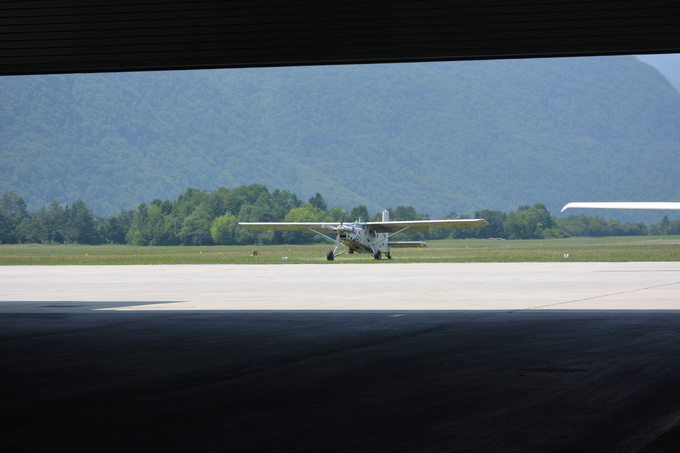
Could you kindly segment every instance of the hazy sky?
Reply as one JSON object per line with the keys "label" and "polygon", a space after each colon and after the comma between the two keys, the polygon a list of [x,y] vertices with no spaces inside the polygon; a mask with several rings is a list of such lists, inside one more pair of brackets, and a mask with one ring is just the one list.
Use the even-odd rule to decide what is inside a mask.
{"label": "hazy sky", "polygon": [[638,59],[648,64],[653,66],[661,72],[678,91],[680,91],[680,54],[658,54],[656,55],[635,55]]}

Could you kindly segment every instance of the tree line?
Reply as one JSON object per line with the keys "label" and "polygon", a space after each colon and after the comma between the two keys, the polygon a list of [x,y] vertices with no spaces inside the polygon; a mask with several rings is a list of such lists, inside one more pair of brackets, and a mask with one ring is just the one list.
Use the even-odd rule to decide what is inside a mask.
{"label": "tree line", "polygon": [[[294,231],[251,231],[240,226],[238,222],[339,222],[343,217],[343,209],[336,207],[329,208],[323,196],[318,192],[306,202],[290,191],[277,189],[271,193],[265,185],[253,184],[229,189],[222,187],[211,192],[189,187],[173,201],[156,198],[149,203],[143,202],[134,210],[122,210],[118,215],[96,216],[81,198],[66,206],[55,200],[33,213],[29,212],[24,199],[13,191],[4,194],[0,203],[0,243],[123,244],[142,246],[165,245],[200,245],[297,244],[323,241],[321,237]],[[399,238],[407,240],[494,238],[519,239],[563,238],[574,236],[635,236],[680,234],[680,220],[670,221],[667,216],[655,224],[647,226],[643,223],[620,222],[613,218],[607,221],[601,216],[571,215],[562,219],[552,215],[543,203],[537,203],[532,206],[525,205],[510,213],[486,209],[473,212],[474,216],[452,212],[441,219],[482,218],[489,223],[488,227],[468,229],[442,229],[421,233],[402,233]],[[430,215],[419,213],[411,205],[388,209],[391,221],[428,220]],[[366,205],[360,204],[345,212],[345,221],[381,221],[382,212],[371,215]]]}

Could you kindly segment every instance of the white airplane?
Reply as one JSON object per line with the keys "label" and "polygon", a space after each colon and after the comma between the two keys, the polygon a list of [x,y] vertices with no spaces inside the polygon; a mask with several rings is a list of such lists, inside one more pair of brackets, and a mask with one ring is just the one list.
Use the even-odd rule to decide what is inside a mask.
{"label": "white airplane", "polygon": [[563,212],[567,209],[572,208],[587,208],[610,209],[636,209],[659,210],[680,210],[680,203],[676,202],[570,202],[562,208],[561,212]]}
{"label": "white airplane", "polygon": [[[382,214],[382,222],[356,222],[344,224],[344,211],[342,220],[338,223],[314,222],[290,222],[239,223],[244,227],[253,230],[296,230],[305,233],[313,233],[324,237],[335,243],[334,249],[327,252],[327,260],[332,261],[337,256],[359,252],[371,254],[376,260],[380,260],[383,252],[391,260],[390,248],[421,247],[427,247],[426,243],[422,241],[407,241],[391,242],[387,240],[396,234],[404,232],[424,232],[434,228],[464,228],[483,227],[489,224],[482,219],[433,220],[409,221],[389,221],[389,211],[385,210]],[[335,239],[321,232],[321,231],[338,233]],[[340,251],[337,251],[341,245],[347,248]]]}

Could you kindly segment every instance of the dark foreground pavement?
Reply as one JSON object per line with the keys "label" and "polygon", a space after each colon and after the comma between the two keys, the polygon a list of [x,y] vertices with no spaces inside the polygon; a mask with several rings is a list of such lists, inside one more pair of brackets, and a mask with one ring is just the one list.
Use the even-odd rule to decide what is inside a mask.
{"label": "dark foreground pavement", "polygon": [[1,410],[0,451],[375,451],[680,451],[680,312],[672,311],[570,311],[328,312],[172,312],[0,313]]}

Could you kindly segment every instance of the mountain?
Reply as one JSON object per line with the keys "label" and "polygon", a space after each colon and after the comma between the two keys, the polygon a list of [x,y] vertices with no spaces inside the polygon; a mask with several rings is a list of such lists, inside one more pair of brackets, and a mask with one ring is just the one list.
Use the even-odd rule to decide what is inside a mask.
{"label": "mountain", "polygon": [[452,211],[470,213],[477,209],[515,210],[520,205],[542,202],[554,213],[569,201],[680,201],[680,95],[657,70],[631,56],[612,57],[279,68],[165,72],[0,77],[0,194],[14,189],[34,210],[56,198],[65,203],[81,198],[98,214],[110,214],[156,197],[174,199],[188,187],[210,189],[256,183],[292,191],[304,200],[319,191],[331,206],[351,207],[363,202],[373,212],[400,205],[412,206],[434,218]]}

